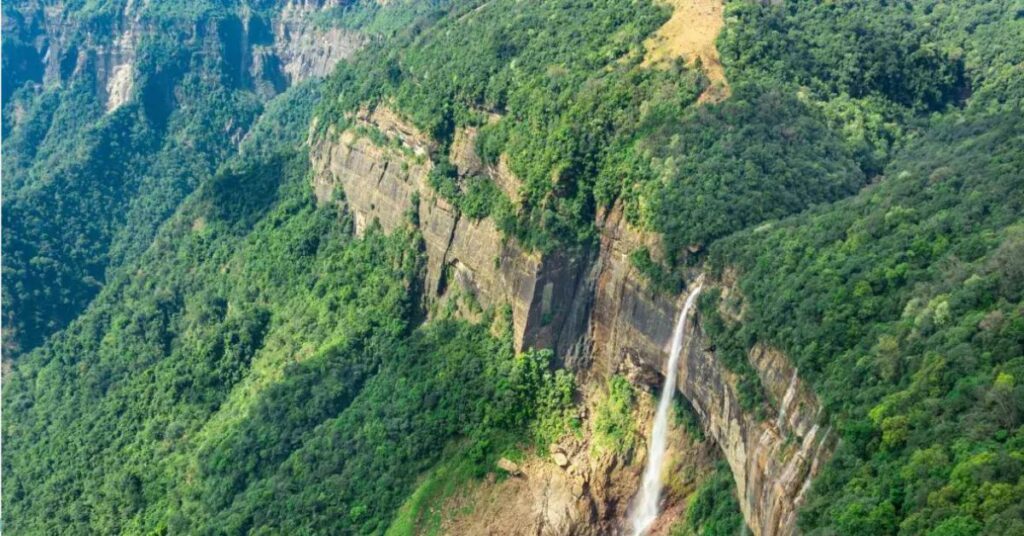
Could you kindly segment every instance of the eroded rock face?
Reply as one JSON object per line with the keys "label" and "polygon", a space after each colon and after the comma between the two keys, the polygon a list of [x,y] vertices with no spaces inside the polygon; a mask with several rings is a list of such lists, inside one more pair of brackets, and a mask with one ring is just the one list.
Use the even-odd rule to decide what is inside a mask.
{"label": "eroded rock face", "polygon": [[[672,297],[651,291],[628,257],[640,246],[657,251],[656,238],[629,227],[618,205],[600,216],[601,244],[595,258],[574,258],[558,253],[544,256],[530,252],[505,239],[490,220],[474,221],[459,215],[455,208],[434,194],[427,181],[431,165],[428,155],[436,149],[432,142],[386,108],[359,111],[355,122],[376,129],[388,141],[379,145],[354,130],[331,134],[314,143],[311,152],[315,175],[313,187],[320,202],[345,201],[360,234],[375,220],[388,232],[405,225],[417,225],[423,237],[427,256],[427,290],[430,300],[441,301],[454,292],[470,294],[484,307],[511,305],[516,347],[553,347],[578,374],[584,388],[600,385],[613,374],[624,374],[637,384],[658,385],[663,373],[675,320],[686,296]],[[678,388],[691,402],[708,434],[732,469],[745,519],[756,535],[793,534],[797,513],[811,482],[831,452],[833,436],[817,424],[821,404],[781,353],[761,344],[749,353],[770,402],[762,420],[740,406],[735,376],[718,361],[697,319],[690,323],[685,354],[681,360]],[[559,461],[534,474],[543,485],[510,484],[516,497],[542,501],[551,506],[524,526],[525,533],[590,534],[586,526],[596,526],[608,533],[620,523],[636,485],[614,469],[616,459],[582,461],[577,446],[561,445]],[[470,154],[473,132],[459,133],[451,159],[464,173],[492,173]],[[722,287],[724,296],[734,291],[731,281],[705,283]],[[493,525],[468,525],[467,530],[491,530]],[[571,479],[575,467],[587,469]],[[732,320],[738,320],[743,311],[735,311]],[[576,492],[585,488],[586,498]]]}
{"label": "eroded rock face", "polygon": [[[584,416],[581,434],[568,436],[549,448],[548,456],[533,453],[515,467],[517,473],[500,482],[493,479],[473,484],[461,494],[451,498],[440,508],[443,513],[442,530],[444,534],[474,536],[484,534],[492,535],[599,536],[626,534],[621,525],[640,480],[644,460],[643,453],[617,454],[594,447],[593,421]],[[671,445],[667,455],[669,470],[676,472],[664,491],[665,511],[648,534],[652,536],[668,536],[672,524],[683,516],[689,497],[714,469],[715,447],[710,441],[694,441],[680,428],[669,428]],[[636,433],[643,435],[649,430],[654,411],[654,398],[641,397],[634,411]],[[600,397],[593,388],[583,403],[591,416]],[[472,514],[461,514],[467,505],[472,505]]]}
{"label": "eroded rock face", "polygon": [[[129,1],[120,13],[99,23],[82,22],[58,3],[47,5],[29,1],[4,12],[3,29],[24,44],[11,52],[18,57],[4,61],[12,70],[12,76],[4,78],[18,86],[25,82],[33,82],[43,87],[61,86],[82,75],[92,76],[98,97],[109,113],[126,103],[136,93],[138,48],[142,41],[157,36],[171,36],[211,57],[221,57],[232,84],[237,87],[251,89],[268,99],[301,80],[328,75],[337,62],[352,55],[366,42],[358,32],[315,24],[315,18],[321,11],[337,7],[341,2],[333,0],[295,0],[281,3],[280,9],[270,14],[257,15],[245,8],[227,16],[154,22],[147,13],[147,4]],[[176,73],[162,73],[156,84],[173,86]],[[110,28],[94,29],[89,24],[109,24]],[[5,99],[15,87],[4,88]]]}
{"label": "eroded rock face", "polygon": [[281,68],[291,84],[312,77],[323,77],[330,73],[336,63],[354,54],[365,42],[364,38],[356,32],[336,27],[325,27],[315,24],[312,16],[325,9],[332,9],[342,4],[341,0],[313,1],[296,0],[288,2],[273,25],[274,37],[274,50],[281,63]]}
{"label": "eroded rock face", "polygon": [[[780,535],[796,533],[796,514],[814,477],[831,454],[834,438],[827,427],[823,429],[817,422],[821,409],[820,403],[782,353],[764,345],[756,345],[748,355],[772,404],[765,411],[772,417],[762,420],[740,406],[736,377],[718,360],[697,319],[689,324],[685,352],[680,361],[678,389],[691,403],[708,433],[718,445],[734,476],[741,507],[748,525],[756,535]],[[643,237],[634,231],[621,229],[625,222],[609,217],[601,257],[602,265],[595,294],[590,330],[593,370],[602,375],[618,372],[629,374],[639,368],[663,372],[675,318],[686,295],[674,300],[650,294],[636,279],[628,265],[628,250],[643,243]]]}
{"label": "eroded rock face", "polygon": [[[115,109],[126,101],[134,87],[134,66],[138,39],[146,30],[140,20],[137,7],[130,2],[121,14],[111,22],[113,28],[94,33],[79,20],[69,16],[61,3],[45,5],[40,2],[25,2],[4,11],[3,31],[13,36],[24,45],[11,50],[14,58],[5,58],[5,68],[12,68],[11,76],[5,75],[5,81],[19,87],[25,82],[33,82],[41,86],[55,86],[82,74],[92,75],[99,101],[106,103],[107,111]],[[4,88],[5,97],[16,87]]]}
{"label": "eroded rock face", "polygon": [[544,256],[521,248],[514,240],[504,238],[490,219],[474,220],[461,216],[455,208],[434,193],[426,181],[432,164],[426,156],[434,147],[431,141],[384,107],[371,112],[363,111],[356,117],[360,123],[376,129],[398,145],[382,147],[351,129],[317,142],[310,153],[315,173],[314,190],[321,203],[343,198],[354,219],[357,234],[376,220],[387,232],[408,224],[417,224],[425,243],[427,262],[426,287],[428,300],[438,301],[457,292],[472,296],[483,308],[511,306],[516,348],[539,347],[559,348],[564,337],[583,264],[572,257],[557,253]]}
{"label": "eroded rock face", "polygon": [[772,400],[774,419],[760,420],[740,407],[735,379],[706,347],[706,340],[698,324],[691,334],[680,373],[679,389],[686,395],[721,448],[733,472],[742,509],[748,524],[755,533],[763,535],[791,534],[796,531],[796,514],[814,477],[831,454],[834,439],[829,428],[822,429],[816,422],[822,407],[781,353],[760,345],[751,350],[750,358]]}
{"label": "eroded rock face", "polygon": [[652,245],[655,241],[653,236],[643,234],[629,226],[620,205],[616,205],[602,219],[601,245],[596,268],[595,284],[592,289],[593,302],[590,308],[587,345],[590,349],[588,369],[599,378],[606,379],[613,374],[638,369],[661,372],[660,364],[667,355],[669,343],[680,304],[663,295],[656,294],[649,289],[629,259],[629,255],[638,248]]}

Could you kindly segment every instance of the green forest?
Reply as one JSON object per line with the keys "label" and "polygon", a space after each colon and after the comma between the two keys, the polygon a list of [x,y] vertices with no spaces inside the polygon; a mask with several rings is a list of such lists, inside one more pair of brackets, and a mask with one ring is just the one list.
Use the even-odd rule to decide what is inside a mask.
{"label": "green forest", "polygon": [[[623,370],[605,378],[582,357],[551,347],[518,346],[514,305],[441,308],[427,279],[430,252],[415,209],[394,229],[358,219],[337,189],[331,203],[317,198],[314,148],[349,128],[384,145],[401,143],[365,126],[363,111],[387,108],[430,140],[429,173],[412,206],[444,199],[458,219],[495,225],[501,240],[540,260],[558,254],[586,266],[575,293],[591,292],[610,238],[605,217],[620,207],[631,230],[651,239],[622,253],[644,297],[672,304],[699,276],[707,280],[696,320],[709,350],[735,381],[743,411],[769,423],[779,408],[747,356],[763,343],[782,351],[824,406],[817,423],[835,435],[834,451],[810,486],[792,529],[808,535],[970,536],[1024,532],[1024,1],[726,0],[715,46],[728,83],[727,97],[708,99],[715,85],[699,59],[647,63],[647,48],[676,5],[652,0],[478,0],[291,2],[72,1],[58,4],[18,0],[3,3],[2,528],[12,534],[360,534],[441,534],[449,497],[519,477],[497,461],[554,463],[552,444],[590,441],[587,456],[628,464],[643,461],[648,433],[635,421],[657,385],[639,385]],[[675,426],[719,454],[697,476],[666,533],[705,536],[747,532],[738,483],[699,413],[677,394]],[[358,36],[359,47],[318,76],[290,83],[256,77],[256,69],[305,68],[325,55],[309,43],[340,35]],[[109,49],[135,31],[132,90],[122,105],[108,107]],[[514,197],[483,172],[464,173],[453,160],[456,136],[469,128],[483,170],[506,166],[517,181]],[[601,352],[583,340],[571,352]]]}

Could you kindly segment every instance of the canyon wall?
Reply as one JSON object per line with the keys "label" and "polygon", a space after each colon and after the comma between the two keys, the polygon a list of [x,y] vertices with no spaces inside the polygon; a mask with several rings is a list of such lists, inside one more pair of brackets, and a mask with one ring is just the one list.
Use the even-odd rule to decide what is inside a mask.
{"label": "canyon wall", "polygon": [[506,306],[511,307],[515,347],[559,347],[574,303],[577,285],[586,264],[571,256],[557,253],[544,256],[524,249],[511,240],[504,238],[490,219],[475,220],[461,216],[453,206],[432,191],[426,181],[432,165],[426,155],[435,148],[430,140],[400,120],[385,107],[372,112],[362,111],[357,119],[358,124],[378,131],[394,143],[382,145],[354,129],[332,133],[312,147],[311,158],[315,172],[314,190],[321,203],[343,198],[354,219],[357,235],[376,220],[386,232],[415,220],[423,239],[427,260],[426,291],[428,303],[442,303],[449,299],[469,296],[483,308]]}
{"label": "canyon wall", "polygon": [[817,422],[821,408],[813,394],[798,377],[796,372],[781,353],[759,344],[749,353],[771,402],[770,419],[761,420],[741,408],[734,377],[706,346],[706,340],[698,324],[689,336],[685,357],[680,366],[679,389],[690,401],[703,423],[720,447],[733,473],[745,519],[755,534],[767,535],[790,534],[796,532],[796,515],[812,482],[831,452],[833,438],[828,428],[822,429]]}
{"label": "canyon wall", "polygon": [[[527,251],[501,234],[492,221],[467,219],[429,187],[430,155],[438,147],[384,106],[372,111],[362,110],[352,118],[356,127],[315,140],[310,152],[314,170],[313,188],[320,202],[345,202],[359,234],[376,221],[387,232],[405,225],[416,225],[422,235],[427,259],[426,300],[437,305],[458,296],[471,296],[482,307],[511,306],[516,347],[552,347],[578,375],[585,391],[615,374],[626,374],[635,384],[660,385],[675,319],[686,296],[673,297],[653,292],[628,258],[640,246],[657,252],[657,239],[630,227],[619,205],[599,214],[600,246],[592,258],[556,253],[544,255]],[[697,318],[686,335],[686,351],[680,362],[678,389],[690,401],[707,432],[733,471],[744,517],[756,535],[794,534],[797,513],[811,482],[832,450],[834,435],[817,423],[821,409],[816,397],[781,353],[759,344],[748,355],[761,380],[768,402],[760,417],[741,407],[735,376],[718,360]],[[458,132],[450,157],[461,171],[487,174],[504,190],[514,192],[517,181],[507,168],[486,170],[472,154],[473,130]],[[705,287],[719,286],[726,297],[735,290],[731,281],[705,281]],[[366,132],[377,131],[376,141]]]}
{"label": "canyon wall", "polygon": [[[685,335],[686,353],[680,358],[678,388],[698,414],[705,429],[718,445],[734,476],[743,515],[754,534],[769,536],[796,533],[796,514],[813,479],[830,455],[836,437],[817,423],[822,408],[810,388],[799,379],[798,374],[783,354],[759,343],[748,356],[758,375],[770,405],[763,412],[769,418],[761,419],[741,407],[735,375],[717,359],[698,318],[689,323],[689,332]],[[674,324],[686,296],[670,297],[650,291],[627,255],[641,246],[652,247],[654,238],[631,228],[616,206],[602,222],[602,242],[587,334],[590,361],[589,372],[599,376],[625,372],[639,382],[658,385],[662,380]],[[705,281],[705,287],[718,286],[725,296],[735,292],[733,280],[727,277],[722,281]]]}
{"label": "canyon wall", "polygon": [[[365,39],[354,31],[317,24],[316,17],[320,12],[340,6],[339,0],[289,0],[273,10],[256,13],[246,8],[230,13],[196,17],[188,14],[157,16],[147,11],[148,5],[130,2],[116,15],[83,20],[75,13],[68,13],[62,4],[45,5],[40,2],[27,2],[4,12],[3,31],[15,37],[5,49],[4,67],[12,72],[4,78],[13,87],[4,89],[4,100],[11,90],[29,80],[41,88],[65,85],[73,79],[88,76],[92,78],[97,94],[111,112],[131,99],[140,75],[137,68],[138,54],[142,42],[172,39],[183,44],[179,50],[220,58],[233,86],[253,90],[268,98],[307,78],[325,76],[339,60],[349,57],[364,44]],[[176,73],[147,73],[155,84],[171,87]],[[188,68],[188,58],[179,58],[182,71]]]}

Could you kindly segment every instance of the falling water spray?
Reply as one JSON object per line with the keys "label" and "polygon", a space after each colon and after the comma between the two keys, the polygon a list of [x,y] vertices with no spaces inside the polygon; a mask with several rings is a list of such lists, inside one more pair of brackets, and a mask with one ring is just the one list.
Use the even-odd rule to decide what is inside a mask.
{"label": "falling water spray", "polygon": [[678,369],[678,362],[683,349],[684,336],[690,311],[702,288],[698,285],[687,298],[677,321],[673,335],[669,360],[667,365],[666,378],[656,411],[652,433],[648,445],[647,461],[640,488],[630,508],[629,521],[633,536],[642,536],[657,517],[662,487],[661,475],[663,461],[667,446],[668,413],[676,388]]}

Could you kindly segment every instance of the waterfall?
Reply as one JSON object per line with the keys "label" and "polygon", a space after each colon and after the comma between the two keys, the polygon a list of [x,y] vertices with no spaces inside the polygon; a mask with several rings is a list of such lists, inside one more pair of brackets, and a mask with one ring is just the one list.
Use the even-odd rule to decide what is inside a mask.
{"label": "waterfall", "polygon": [[630,508],[629,522],[634,536],[642,536],[657,517],[662,484],[661,477],[663,460],[667,445],[668,416],[671,403],[676,389],[678,370],[678,362],[683,350],[683,340],[689,313],[701,289],[699,284],[687,298],[678,319],[673,335],[669,360],[667,366],[666,378],[656,412],[651,437],[648,443],[647,461],[640,488]]}

